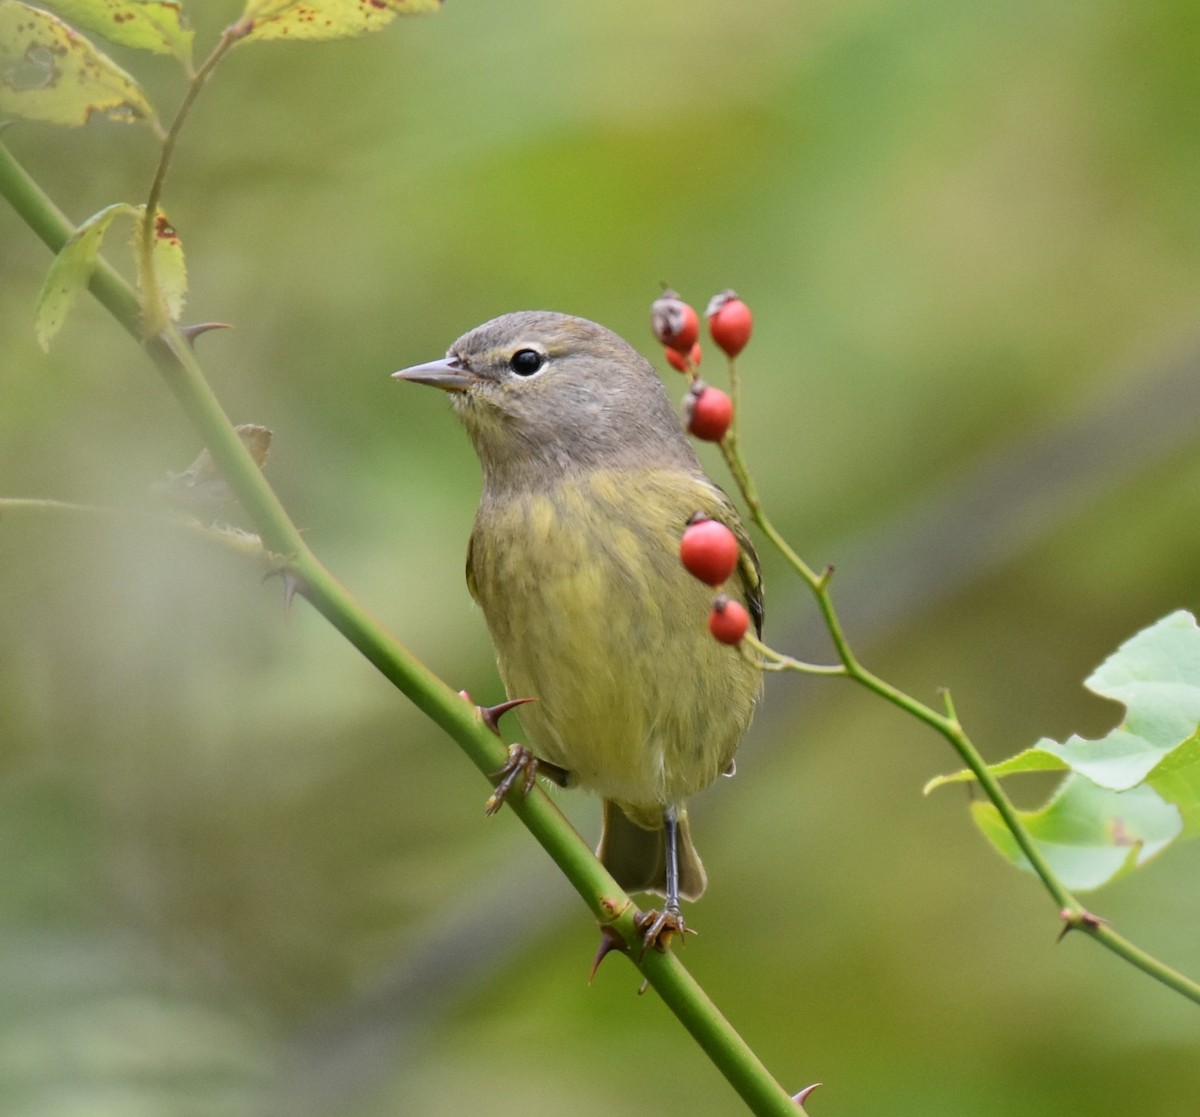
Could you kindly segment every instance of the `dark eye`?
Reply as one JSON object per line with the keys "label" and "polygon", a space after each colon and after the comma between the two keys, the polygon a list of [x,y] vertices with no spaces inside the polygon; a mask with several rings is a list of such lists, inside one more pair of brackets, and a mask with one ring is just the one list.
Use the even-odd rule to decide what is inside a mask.
{"label": "dark eye", "polygon": [[545,362],[545,356],[536,350],[527,348],[516,351],[510,359],[509,364],[513,372],[520,376],[531,376],[538,372],[543,366]]}

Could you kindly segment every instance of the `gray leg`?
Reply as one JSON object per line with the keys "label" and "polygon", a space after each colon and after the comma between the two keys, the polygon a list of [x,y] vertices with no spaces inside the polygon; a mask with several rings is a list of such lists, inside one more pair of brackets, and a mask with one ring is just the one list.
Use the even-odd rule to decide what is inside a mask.
{"label": "gray leg", "polygon": [[670,913],[677,914],[681,911],[679,900],[679,874],[677,840],[677,831],[678,827],[675,808],[669,805],[664,812],[665,841],[666,845],[665,856],[666,873],[665,910]]}

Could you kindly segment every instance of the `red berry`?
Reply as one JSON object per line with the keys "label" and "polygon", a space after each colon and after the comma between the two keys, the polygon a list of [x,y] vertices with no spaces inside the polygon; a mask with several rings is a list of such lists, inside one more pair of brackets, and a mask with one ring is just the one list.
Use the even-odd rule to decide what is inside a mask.
{"label": "red berry", "polygon": [[668,363],[679,372],[686,374],[700,364],[702,357],[702,350],[698,342],[692,346],[690,354],[685,355],[674,349],[668,348],[664,351]]}
{"label": "red berry", "polygon": [[732,401],[726,393],[697,380],[693,384],[685,403],[686,426],[688,431],[701,440],[718,442],[723,439],[731,424],[733,416]]}
{"label": "red berry", "polygon": [[709,630],[713,637],[724,644],[737,645],[745,636],[749,627],[749,616],[746,609],[739,603],[722,594],[715,599],[708,620]]}
{"label": "red berry", "polygon": [[702,519],[691,524],[685,531],[681,539],[680,550],[681,561],[688,572],[701,581],[715,587],[727,580],[737,566],[740,550],[735,534],[725,525],[716,520]]}
{"label": "red berry", "polygon": [[745,347],[751,337],[753,322],[751,311],[745,303],[741,301],[733,290],[728,290],[713,297],[706,310],[710,333],[715,343],[731,358],[736,357]]}
{"label": "red berry", "polygon": [[699,336],[699,321],[696,311],[673,291],[668,289],[652,304],[651,315],[652,330],[660,343],[682,355],[690,353]]}

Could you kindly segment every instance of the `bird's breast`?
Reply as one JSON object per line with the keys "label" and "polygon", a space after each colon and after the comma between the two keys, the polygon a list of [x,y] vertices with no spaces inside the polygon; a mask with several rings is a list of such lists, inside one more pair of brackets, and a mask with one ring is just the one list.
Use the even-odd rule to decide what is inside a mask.
{"label": "bird's breast", "polygon": [[711,781],[727,763],[752,713],[759,676],[734,650],[717,644],[707,633],[706,619],[713,592],[684,572],[678,558],[679,539],[692,513],[711,509],[719,494],[706,479],[675,471],[601,472],[566,479],[537,491],[483,497],[471,541],[467,580],[486,617],[509,695],[537,699],[521,709],[521,720],[537,751],[607,797],[638,805],[680,800]]}

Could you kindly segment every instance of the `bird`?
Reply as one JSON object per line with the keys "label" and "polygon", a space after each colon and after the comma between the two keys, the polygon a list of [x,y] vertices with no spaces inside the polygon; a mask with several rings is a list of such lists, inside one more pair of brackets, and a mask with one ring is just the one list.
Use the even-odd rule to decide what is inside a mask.
{"label": "bird", "polygon": [[496,317],[460,336],[443,359],[399,370],[394,378],[444,390],[469,436],[482,468],[482,492],[468,547],[465,579],[485,618],[507,695],[534,699],[517,710],[535,764],[562,785],[592,790],[602,799],[602,832],[596,855],[624,890],[660,894],[666,903],[654,929],[684,929],[680,899],[698,900],[708,880],[691,838],[686,802],[722,774],[733,775],[735,751],[750,723],[761,692],[761,670],[737,650],[713,640],[706,627],[713,591],[688,574],[679,561],[680,535],[697,516],[717,520],[729,527],[739,542],[738,566],[723,591],[743,604],[761,634],[763,601],[760,563],[738,512],[722,489],[706,475],[654,367],[618,334],[585,318],[550,311],[520,311]]}

